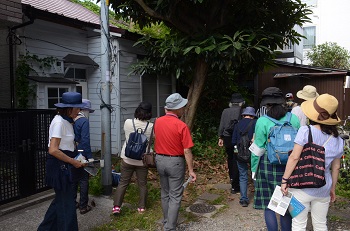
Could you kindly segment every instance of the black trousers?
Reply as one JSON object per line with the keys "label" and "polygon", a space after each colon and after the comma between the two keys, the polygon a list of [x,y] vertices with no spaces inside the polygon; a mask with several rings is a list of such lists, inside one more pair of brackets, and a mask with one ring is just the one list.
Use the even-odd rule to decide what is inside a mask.
{"label": "black trousers", "polygon": [[229,173],[229,175],[231,182],[232,187],[235,191],[237,190],[238,192],[240,188],[239,183],[239,173],[237,163],[237,154],[234,153],[234,148],[232,145],[232,137],[230,136],[224,136],[223,138],[225,149],[227,156],[227,161]]}

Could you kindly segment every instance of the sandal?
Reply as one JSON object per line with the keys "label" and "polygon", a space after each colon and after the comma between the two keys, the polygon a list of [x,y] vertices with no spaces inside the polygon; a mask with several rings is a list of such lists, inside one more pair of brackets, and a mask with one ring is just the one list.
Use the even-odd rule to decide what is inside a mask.
{"label": "sandal", "polygon": [[121,209],[120,208],[119,206],[114,206],[112,209],[112,213],[115,214],[119,214]]}
{"label": "sandal", "polygon": [[137,209],[139,214],[143,214],[146,210],[145,208],[139,208]]}
{"label": "sandal", "polygon": [[88,205],[85,207],[86,208],[80,209],[80,214],[85,214],[90,211],[91,211],[92,207]]}

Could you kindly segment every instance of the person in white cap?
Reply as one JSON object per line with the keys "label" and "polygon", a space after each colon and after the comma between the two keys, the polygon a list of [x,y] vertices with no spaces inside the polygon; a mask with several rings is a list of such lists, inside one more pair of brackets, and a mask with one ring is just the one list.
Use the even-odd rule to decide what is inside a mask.
{"label": "person in white cap", "polygon": [[[82,154],[85,158],[93,161],[91,148],[90,144],[89,117],[89,113],[95,112],[91,108],[91,102],[86,99],[81,99],[84,105],[78,115],[74,120],[74,126],[73,124],[74,129],[76,146],[76,150],[83,150]],[[73,186],[75,193],[76,208],[79,208],[81,214],[84,214],[90,211],[92,207],[88,205],[89,197],[88,199],[89,183],[89,176],[88,172],[84,171],[84,175],[79,181],[74,183]],[[80,186],[80,202],[76,202],[78,187],[78,183]]]}
{"label": "person in white cap", "polygon": [[163,215],[163,226],[165,231],[176,230],[177,220],[184,188],[183,186],[185,178],[186,164],[187,163],[188,172],[191,178],[191,183],[197,179],[193,169],[193,157],[191,149],[194,146],[188,126],[182,121],[180,119],[184,112],[185,107],[188,101],[187,99],[182,98],[180,94],[174,93],[167,98],[165,104],[165,115],[157,119],[154,124],[156,160],[156,166],[160,177],[161,193],[161,199]]}
{"label": "person in white cap", "polygon": [[290,113],[292,109],[298,105],[298,104],[294,102],[294,97],[292,93],[288,93],[285,95],[287,108]]}
{"label": "person in white cap", "polygon": [[[303,87],[303,89],[297,92],[297,96],[299,99],[306,100],[313,100],[319,96],[315,87],[311,85],[307,85]],[[295,114],[299,119],[300,123],[300,126],[303,126],[307,124],[307,118],[302,110],[300,106],[297,106],[292,109],[291,113]]]}

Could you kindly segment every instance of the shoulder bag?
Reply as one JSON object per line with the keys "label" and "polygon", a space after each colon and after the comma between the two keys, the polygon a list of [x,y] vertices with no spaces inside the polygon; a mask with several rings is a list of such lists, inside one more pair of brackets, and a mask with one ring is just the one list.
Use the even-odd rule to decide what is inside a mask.
{"label": "shoulder bag", "polygon": [[329,137],[325,143],[321,146],[313,143],[312,135],[310,126],[308,126],[309,131],[308,138],[308,143],[305,144],[301,153],[300,158],[288,181],[289,188],[320,188],[326,184],[325,175],[325,149],[324,147],[329,140],[332,136]]}
{"label": "shoulder bag", "polygon": [[153,143],[153,138],[154,128],[156,121],[156,119],[153,124],[153,126],[151,132],[149,144],[145,153],[143,154],[142,159],[144,166],[148,168],[156,168],[156,163],[155,158],[156,152],[150,152],[150,149]]}

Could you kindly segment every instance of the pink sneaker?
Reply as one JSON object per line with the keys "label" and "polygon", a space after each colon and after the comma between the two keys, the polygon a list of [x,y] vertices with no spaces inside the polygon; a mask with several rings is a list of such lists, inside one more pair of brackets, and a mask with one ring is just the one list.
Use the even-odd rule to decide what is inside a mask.
{"label": "pink sneaker", "polygon": [[120,208],[119,206],[114,206],[112,210],[112,213],[115,214],[119,214],[121,209]]}
{"label": "pink sneaker", "polygon": [[145,208],[139,208],[137,209],[139,214],[143,214],[146,210]]}

